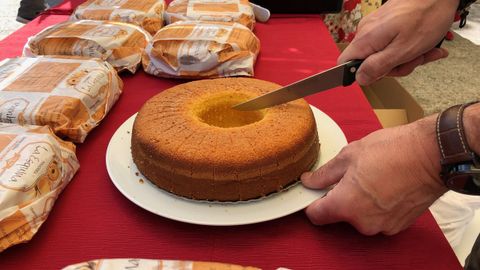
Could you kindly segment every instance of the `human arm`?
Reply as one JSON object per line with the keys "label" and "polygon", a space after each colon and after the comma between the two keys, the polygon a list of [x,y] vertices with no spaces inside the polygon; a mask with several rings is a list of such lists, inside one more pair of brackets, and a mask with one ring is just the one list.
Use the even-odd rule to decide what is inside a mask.
{"label": "human arm", "polygon": [[354,59],[365,59],[357,73],[357,82],[362,85],[368,85],[386,75],[399,76],[405,76],[412,72],[417,66],[449,56],[445,49],[434,48],[442,39],[452,24],[459,0],[389,0],[376,11],[362,19],[358,26],[356,36],[338,59],[339,64]]}
{"label": "human arm", "polygon": [[[310,205],[306,211],[307,215],[313,223],[319,225],[344,221],[348,222],[363,234],[370,235],[381,233],[389,235],[395,234],[405,229],[410,225],[439,197],[447,190],[439,176],[440,170],[440,154],[435,131],[436,116],[434,115],[404,126],[380,130],[372,133],[361,140],[353,142],[344,148],[336,157],[313,173],[305,173],[302,177],[303,184],[307,187],[317,189],[325,188],[336,183],[334,188],[324,197],[319,199]],[[480,138],[480,103],[466,107],[464,115],[464,124],[467,140],[474,152],[480,153],[480,141],[475,138]]]}

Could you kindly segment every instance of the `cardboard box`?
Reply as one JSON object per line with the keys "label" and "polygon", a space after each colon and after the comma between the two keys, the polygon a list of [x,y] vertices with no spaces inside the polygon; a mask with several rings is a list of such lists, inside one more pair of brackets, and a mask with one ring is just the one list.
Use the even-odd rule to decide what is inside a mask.
{"label": "cardboard box", "polygon": [[391,127],[409,123],[424,117],[424,111],[421,107],[405,88],[404,88],[393,78],[389,77],[385,77],[369,86],[362,87],[363,91],[373,108],[383,127]]}
{"label": "cardboard box", "polygon": [[[397,80],[391,77],[385,77],[369,86],[361,86],[362,89],[378,118],[384,128],[406,124],[422,118],[424,115],[424,111],[420,105],[416,101],[405,88],[400,85]],[[343,43],[337,43],[337,45],[341,51],[349,44]]]}

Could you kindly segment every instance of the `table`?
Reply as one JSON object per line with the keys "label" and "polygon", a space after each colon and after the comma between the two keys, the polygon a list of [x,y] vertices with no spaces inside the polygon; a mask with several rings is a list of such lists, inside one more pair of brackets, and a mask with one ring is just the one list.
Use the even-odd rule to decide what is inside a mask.
{"label": "table", "polygon": [[[12,247],[0,254],[0,269],[58,269],[66,265],[97,258],[138,258],[196,260],[226,262],[272,269],[282,266],[297,270],[302,269],[461,269],[460,264],[429,211],[421,216],[411,228],[393,237],[379,235],[371,237],[363,236],[348,224],[336,224],[319,227],[312,225],[302,211],[276,220],[257,224],[231,227],[214,227],[186,224],[159,217],[136,206],[120,194],[110,180],[105,167],[105,153],[108,142],[116,129],[130,116],[135,113],[148,98],[182,81],[156,78],[139,71],[136,75],[122,74],[125,85],[121,98],[101,124],[87,138],[85,143],[78,145],[77,152],[81,167],[78,173],[60,196],[47,220],[30,242]],[[316,16],[283,16],[273,18],[266,24],[258,23],[255,32],[261,41],[262,49],[255,71],[255,77],[284,85],[334,65],[339,52],[320,18]],[[308,101],[322,110],[335,120],[344,131],[349,141],[357,140],[382,127],[376,117],[358,85],[345,88],[338,88],[308,97]],[[0,43],[0,59],[18,56],[27,38],[47,26],[67,19],[70,12],[80,1],[67,1],[59,7],[30,23]]]}

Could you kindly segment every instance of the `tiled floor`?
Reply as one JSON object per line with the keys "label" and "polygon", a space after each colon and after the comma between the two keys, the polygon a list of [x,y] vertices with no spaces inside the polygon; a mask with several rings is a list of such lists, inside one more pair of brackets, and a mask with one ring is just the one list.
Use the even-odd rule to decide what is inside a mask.
{"label": "tiled floor", "polygon": [[20,1],[21,0],[1,0],[0,3],[0,40],[7,36],[19,28],[23,26],[23,24],[16,22],[16,16]]}
{"label": "tiled floor", "polygon": [[[0,0],[0,40],[1,40],[10,34],[18,29],[24,25],[16,21],[17,12],[20,4],[20,0]],[[48,0],[46,1],[50,6],[54,6],[63,0]]]}

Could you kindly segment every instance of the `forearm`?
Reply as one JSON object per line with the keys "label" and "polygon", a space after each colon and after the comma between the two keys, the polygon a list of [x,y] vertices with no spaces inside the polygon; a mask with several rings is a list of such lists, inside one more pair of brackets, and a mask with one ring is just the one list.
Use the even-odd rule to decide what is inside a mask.
{"label": "forearm", "polygon": [[480,103],[477,103],[466,108],[464,112],[464,118],[463,116],[464,124],[464,128],[467,141],[472,151],[473,151],[478,155],[480,155]]}
{"label": "forearm", "polygon": [[[441,165],[440,167],[440,152],[436,135],[436,127],[437,113],[412,123],[412,134],[416,139],[418,143],[422,148],[421,150],[426,154],[424,156],[428,158],[427,164],[431,169],[432,178],[436,179],[438,183],[444,183],[440,178]],[[466,107],[463,116],[463,120],[465,133],[468,145],[470,146],[471,150],[480,155],[480,103],[479,103]]]}

